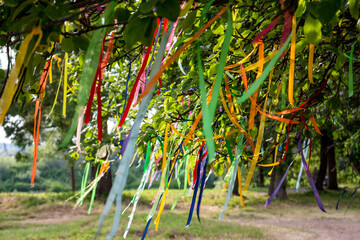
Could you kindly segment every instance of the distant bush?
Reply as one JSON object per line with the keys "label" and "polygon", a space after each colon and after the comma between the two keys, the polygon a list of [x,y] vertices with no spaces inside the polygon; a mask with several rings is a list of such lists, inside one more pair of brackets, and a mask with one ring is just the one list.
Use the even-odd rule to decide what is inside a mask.
{"label": "distant bush", "polygon": [[[37,166],[37,170],[34,188],[30,188],[32,162],[17,162],[14,158],[8,157],[0,157],[0,192],[11,192],[15,191],[22,192],[28,192],[30,191],[41,192],[45,191],[58,193],[71,191],[71,183],[69,166],[61,159],[42,159]],[[82,175],[82,171],[79,166],[80,165],[75,164],[75,180],[77,189],[79,189]]]}
{"label": "distant bush", "polygon": [[63,183],[59,182],[51,182],[51,184],[49,188],[48,187],[47,191],[52,192],[60,193],[61,192],[67,192],[71,190],[69,186],[65,186]]}

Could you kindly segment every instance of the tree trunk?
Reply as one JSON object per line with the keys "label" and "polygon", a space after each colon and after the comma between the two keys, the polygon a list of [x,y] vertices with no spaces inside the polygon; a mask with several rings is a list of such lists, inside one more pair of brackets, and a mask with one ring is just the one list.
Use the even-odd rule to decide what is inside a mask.
{"label": "tree trunk", "polygon": [[352,161],[354,169],[358,172],[359,176],[360,174],[360,165],[354,160]]}
{"label": "tree trunk", "polygon": [[71,181],[72,191],[73,192],[75,192],[75,177],[74,164],[70,166]]}
{"label": "tree trunk", "polygon": [[[112,185],[112,178],[110,170],[106,173],[105,174],[100,180],[97,185],[96,192],[96,196],[94,197],[98,200],[102,200],[101,199],[105,200],[107,196],[111,189]],[[97,167],[97,165],[93,166],[92,164],[91,169],[91,179],[95,179],[96,175]]]}
{"label": "tree trunk", "polygon": [[[285,172],[285,170],[283,166],[282,165],[278,165],[273,171],[272,175],[271,176],[269,188],[268,193],[270,195],[273,193],[279,184],[279,183]],[[288,179],[285,179],[282,185],[277,193],[275,197],[277,199],[284,200],[288,198],[286,190],[287,180]]]}
{"label": "tree trunk", "polygon": [[327,188],[330,189],[337,190],[338,188],[337,177],[337,173],[335,155],[335,149],[334,145],[332,132],[328,133],[328,145],[326,153],[327,157],[328,171],[328,177]]}
{"label": "tree trunk", "polygon": [[276,175],[275,177],[276,173],[275,175],[275,169],[274,169],[271,175],[270,180],[270,184],[268,190],[268,195],[270,196],[274,191],[276,187],[275,184],[275,179]]}
{"label": "tree trunk", "polygon": [[261,166],[259,169],[259,187],[264,187],[264,170]]}
{"label": "tree trunk", "polygon": [[[236,196],[240,196],[239,190],[238,179],[238,174],[237,174],[235,179],[234,186],[232,194]],[[230,180],[229,183],[230,185]]]}
{"label": "tree trunk", "polygon": [[317,190],[321,191],[322,189],[323,191],[323,183],[325,179],[327,167],[327,149],[329,140],[327,135],[327,131],[326,130],[322,130],[323,135],[321,137],[321,142],[320,159],[320,163],[319,170],[317,176],[315,185],[316,185]]}

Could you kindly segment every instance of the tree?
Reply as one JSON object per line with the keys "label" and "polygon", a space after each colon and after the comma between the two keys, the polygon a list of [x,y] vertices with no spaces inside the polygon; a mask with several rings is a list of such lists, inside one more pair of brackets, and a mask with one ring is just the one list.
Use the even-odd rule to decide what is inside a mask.
{"label": "tree", "polygon": [[[273,188],[290,164],[296,152],[296,144],[300,139],[309,138],[316,142],[324,126],[333,124],[334,128],[323,148],[344,151],[350,140],[358,140],[358,128],[341,133],[341,128],[358,125],[359,99],[359,82],[355,80],[359,67],[357,49],[359,5],[354,1],[323,0],[319,1],[244,1],[240,2],[214,1],[189,1],[183,7],[178,0],[154,1],[27,1],[23,3],[5,0],[1,9],[1,45],[18,52],[15,70],[7,69],[0,103],[6,107],[5,94],[15,99],[5,123],[21,109],[25,119],[31,119],[34,101],[42,97],[44,89],[37,79],[48,72],[49,60],[54,56],[69,57],[68,78],[72,92],[66,91],[62,98],[68,102],[68,118],[61,117],[59,107],[53,120],[42,122],[42,129],[50,128],[56,131],[71,129],[59,139],[63,148],[74,144],[73,139],[77,127],[82,130],[81,148],[86,160],[95,164],[104,163],[96,154],[105,146],[112,148],[113,154],[122,155],[118,174],[106,207],[121,197],[135,145],[140,155],[145,156],[153,150],[156,141],[160,142],[158,155],[164,155],[163,160],[151,165],[151,172],[144,171],[144,175],[161,171],[162,178],[159,190],[163,194],[175,168],[182,164],[189,176],[191,169],[193,183],[201,185],[199,173],[213,170],[219,176],[234,180],[237,160],[242,156],[240,165],[246,174],[243,190],[247,190],[257,164],[261,167],[276,166],[273,175]],[[197,171],[202,165],[198,159],[205,152],[202,143],[205,138],[209,158],[207,168]],[[326,163],[329,167],[329,176],[336,175],[336,159],[327,157]],[[43,109],[49,95],[56,93],[55,87],[46,87]],[[271,156],[281,144],[277,162],[273,163]],[[129,138],[129,145],[120,147],[122,141],[121,134]],[[139,93],[139,106],[133,107],[132,98]],[[15,93],[11,94],[8,89],[19,78]],[[108,124],[111,120],[122,127],[111,129]],[[6,116],[7,108],[0,109],[0,117]],[[84,114],[89,124],[82,128]],[[336,188],[337,179],[332,177],[331,185]],[[160,94],[152,96],[154,90]],[[154,85],[160,79],[161,85]]]}

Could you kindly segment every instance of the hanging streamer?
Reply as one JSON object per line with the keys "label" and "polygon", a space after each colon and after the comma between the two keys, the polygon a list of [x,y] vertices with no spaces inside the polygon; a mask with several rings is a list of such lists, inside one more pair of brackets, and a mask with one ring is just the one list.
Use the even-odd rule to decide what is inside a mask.
{"label": "hanging streamer", "polygon": [[84,121],[85,124],[89,123],[91,118],[91,108],[93,101],[95,93],[97,94],[97,117],[98,135],[98,139],[101,143],[102,139],[102,123],[101,114],[102,110],[101,105],[101,88],[102,70],[101,65],[102,67],[102,61],[104,45],[106,37],[106,35],[104,35],[102,42],[99,60],[97,67],[97,69],[92,85],[89,95],[89,99],[88,100],[86,109],[86,113]]}
{"label": "hanging streamer", "polygon": [[84,118],[84,113],[85,115],[84,108],[85,107],[80,107],[80,114],[78,118],[78,122],[76,134],[76,144],[77,150],[80,154],[82,152],[80,144],[81,140],[81,132],[83,124]]}
{"label": "hanging streamer", "polygon": [[[93,205],[95,198],[97,186],[98,182],[96,182],[94,188],[93,187],[91,198],[89,207],[88,212],[88,214],[90,214],[92,210]],[[95,176],[98,176],[100,166],[102,167],[103,164],[98,164],[98,165]]]}
{"label": "hanging streamer", "polygon": [[[39,44],[42,37],[42,31],[40,27],[34,27],[32,31],[25,37],[19,48],[14,67],[12,68],[8,79],[6,83],[0,98],[0,125],[2,125],[5,117],[11,105],[14,96],[18,88],[19,83],[17,80],[21,74],[20,73],[22,68],[26,66],[28,62],[35,50]],[[33,39],[34,35],[38,35],[36,42],[33,48],[27,53],[29,49],[28,48],[30,41]]]}
{"label": "hanging streamer", "polygon": [[[260,114],[262,114],[269,118],[279,121],[287,123],[295,124],[299,124],[300,122],[295,120],[287,119],[280,117],[275,116],[268,114],[266,109],[260,109],[262,108],[258,105],[256,103],[253,98],[254,97],[250,97],[251,103],[252,101],[252,106],[254,106],[258,112],[259,110]],[[296,112],[300,110],[304,110],[301,108],[291,108],[293,109],[289,109],[279,112],[273,114],[278,115],[282,115],[291,113]],[[248,90],[247,79],[246,74],[245,72],[241,74],[241,78],[242,78],[244,84],[245,90]],[[270,74],[269,76],[271,76],[271,71]],[[270,87],[270,84],[269,85]],[[269,90],[268,91],[269,93]]]}
{"label": "hanging streamer", "polygon": [[308,64],[308,76],[310,83],[314,84],[313,79],[313,66],[314,50],[314,45],[310,43],[309,45],[309,49]]}
{"label": "hanging streamer", "polygon": [[[58,86],[54,101],[51,109],[47,117],[45,118],[47,119],[49,118],[53,111],[57,102],[58,95],[60,90],[63,74],[63,72],[60,67],[61,58],[59,58],[55,56],[52,58],[55,58],[57,61],[57,65],[60,73],[60,77]],[[51,76],[49,72],[49,81]]]}
{"label": "hanging streamer", "polygon": [[[249,169],[247,177],[244,184],[243,190],[246,192],[250,184],[257,162],[258,158],[259,158],[260,150],[262,142],[265,125],[265,119],[266,121],[265,115],[262,115],[261,117],[259,129],[257,138],[255,150],[254,155],[252,160],[251,165]],[[266,110],[267,99],[268,95],[266,95],[266,98],[264,104],[264,110]]]}
{"label": "hanging streamer", "polygon": [[259,42],[263,36],[265,36],[272,28],[276,26],[281,16],[280,14],[279,16],[278,16],[274,19],[272,21],[269,25],[269,26],[264,29],[261,33],[256,36],[252,42],[255,43]]}
{"label": "hanging streamer", "polygon": [[[258,93],[258,89],[253,93],[251,102],[250,113],[249,117],[248,128],[249,130],[254,128],[254,120],[256,113],[256,104]],[[258,43],[259,45],[259,62],[262,62],[264,58],[264,45],[262,41],[260,39]],[[263,64],[261,64],[258,69],[258,72],[256,78],[257,79],[260,77],[263,71]]]}
{"label": "hanging streamer", "polygon": [[[197,192],[199,187],[200,177],[198,177],[197,179],[196,177],[196,182],[195,182],[193,195],[190,209],[187,222],[186,224],[186,228],[189,227],[192,217],[194,208],[197,195]],[[202,145],[200,149],[199,158],[199,163],[202,158],[203,152],[203,146],[205,145]],[[199,176],[200,174],[200,168],[199,166],[196,170],[196,175]]]}
{"label": "hanging streamer", "polygon": [[[128,101],[121,117],[121,119],[119,123],[119,127],[121,127],[123,124],[127,116],[131,106],[132,102],[134,98],[135,92],[138,92],[140,84],[139,83],[140,77],[143,75],[151,50],[155,36],[154,34],[154,37],[149,47],[147,48],[145,58],[144,58],[139,72],[136,79],[133,87],[130,93]],[[159,22],[157,27],[158,29],[159,27]]]}
{"label": "hanging streamer", "polygon": [[294,161],[295,160],[293,160],[288,167],[285,173],[280,181],[278,185],[271,195],[267,200],[265,204],[265,208],[267,208],[271,202],[273,200],[280,189],[284,181],[285,180],[289,170],[292,165]]}
{"label": "hanging streamer", "polygon": [[[87,161],[85,166],[82,178],[81,187],[80,196],[83,196],[85,192],[85,189],[87,184],[88,176],[90,168],[90,163],[91,162]],[[84,200],[81,200],[80,205],[82,205],[83,201]]]}
{"label": "hanging streamer", "polygon": [[[125,186],[128,173],[128,169],[137,137],[140,130],[140,126],[144,118],[151,99],[153,94],[148,94],[140,104],[138,113],[136,117],[130,134],[129,135],[129,141],[125,150],[121,161],[118,170],[119,174],[116,175],[113,185],[106,202],[103,212],[100,217],[97,232],[95,238],[99,235],[102,225],[106,217],[109,213],[115,200],[116,200],[116,208],[115,212],[114,219],[111,231],[108,233],[107,238],[112,238],[117,232],[120,220],[121,210],[121,197]],[[151,80],[159,70],[161,65],[161,62],[169,35],[166,35],[162,38],[156,58],[150,74]],[[171,24],[169,32],[173,29]],[[150,92],[153,93],[154,89],[153,87]],[[148,219],[148,221],[152,218],[152,214]]]}
{"label": "hanging streamer", "polygon": [[41,109],[43,98],[45,93],[45,89],[47,81],[48,76],[48,72],[51,60],[49,59],[46,63],[43,70],[40,81],[39,89],[38,90],[39,94],[36,100],[36,103],[34,117],[34,130],[33,134],[34,138],[34,149],[33,162],[31,180],[31,187],[34,187],[34,182],[36,174],[37,157],[38,153],[39,137],[40,132],[41,114]]}
{"label": "hanging streamer", "polygon": [[294,79],[295,65],[295,55],[296,37],[296,33],[295,35],[296,29],[296,17],[295,14],[292,18],[292,26],[293,30],[291,31],[295,34],[292,34],[291,40],[290,55],[290,59],[289,78],[289,84],[288,89],[289,101],[291,105],[294,105],[293,100]]}
{"label": "hanging streamer", "polygon": [[298,148],[300,152],[303,165],[304,165],[305,171],[308,177],[308,179],[313,191],[317,202],[319,207],[322,211],[326,213],[326,212],[322,203],[318,192],[314,182],[310,173],[308,170],[308,166],[307,166],[306,162],[302,149],[302,144],[301,146],[302,138],[300,134],[300,138],[298,142]]}
{"label": "hanging streamer", "polygon": [[[68,54],[69,53],[65,52],[64,61],[64,77],[63,94],[63,110],[62,112],[63,116],[66,116],[66,112],[67,96],[67,87],[68,67]],[[65,25],[65,32],[68,32],[69,30],[69,22],[66,22]]]}
{"label": "hanging streamer", "polygon": [[188,41],[177,51],[170,57],[168,61],[165,62],[161,68],[155,75],[153,78],[149,78],[151,79],[147,85],[144,91],[141,95],[138,100],[138,102],[147,95],[152,88],[160,77],[163,72],[170,66],[183,51],[198,38],[198,36],[202,33],[218,18],[227,10],[227,7],[224,7],[217,15],[208,22],[205,26],[201,28],[199,32],[198,32]]}
{"label": "hanging streamer", "polygon": [[197,217],[199,222],[201,222],[200,219],[200,207],[203,193],[204,187],[205,189],[206,172],[206,168],[208,160],[207,153],[207,151],[205,147],[205,151],[202,162],[204,163],[201,166],[200,176],[198,177],[201,177],[201,182],[199,196],[197,204]]}
{"label": "hanging streamer", "polygon": [[[238,141],[238,149],[237,147],[238,152],[237,156],[235,158],[232,162],[232,168],[233,170],[230,182],[229,187],[225,201],[223,208],[219,216],[219,220],[222,221],[223,216],[227,206],[229,200],[232,196],[232,191],[234,187],[236,179],[236,172],[238,168],[236,167],[239,165],[239,161],[242,153],[243,145],[243,139],[244,135],[243,134],[239,134]],[[231,158],[232,158],[231,150],[232,149],[228,147],[228,143],[227,145],[228,151]],[[240,183],[240,185],[239,188],[241,185]]]}
{"label": "hanging streamer", "polygon": [[[296,193],[297,191],[298,193],[300,184],[302,173],[304,166],[301,161],[301,166],[299,172],[297,181],[296,186]],[[309,138],[307,144],[306,144],[305,140],[303,144],[303,149],[305,149],[305,155],[304,153],[305,159],[305,161],[307,157],[310,144],[310,140]]]}
{"label": "hanging streamer", "polygon": [[248,91],[245,92],[236,102],[236,104],[242,103],[243,102],[249,98],[259,87],[264,80],[266,79],[269,74],[271,70],[278,60],[283,52],[285,52],[286,48],[289,43],[294,32],[292,31],[290,35],[287,39],[285,43],[281,48],[271,60],[267,66],[265,68],[262,75],[252,84]]}
{"label": "hanging streamer", "polygon": [[[72,138],[77,126],[77,122],[81,105],[85,107],[88,101],[93,79],[94,79],[98,68],[101,51],[102,41],[105,35],[106,28],[101,28],[96,30],[95,30],[89,44],[87,53],[86,54],[84,62],[88,63],[90,64],[84,64],[84,66],[79,84],[79,91],[77,101],[77,105],[71,124],[70,128],[68,132],[59,147],[64,147],[68,145]],[[102,16],[99,21],[108,24],[111,18],[109,17],[113,14],[115,5],[115,1],[110,1],[112,2],[108,3]],[[65,75],[64,80],[65,82]]]}
{"label": "hanging streamer", "polygon": [[159,148],[159,141],[156,141],[156,143],[154,149],[153,154],[150,159],[151,148],[150,141],[149,142],[149,143],[146,156],[147,160],[149,155],[149,161],[147,165],[144,165],[144,173],[136,193],[134,197],[134,201],[133,203],[134,205],[131,214],[130,213],[128,224],[126,229],[123,235],[124,239],[128,236],[127,235],[132,223],[136,208],[141,195],[149,179],[149,176],[153,165],[155,161],[155,155]]}
{"label": "hanging streamer", "polygon": [[[232,26],[232,16],[229,5],[227,5],[228,22],[227,27],[225,32],[225,36],[221,52],[219,61],[219,65],[217,69],[216,78],[214,82],[214,86],[211,100],[209,104],[207,104],[206,97],[205,81],[204,80],[202,63],[200,53],[200,45],[197,46],[197,54],[199,74],[199,81],[201,97],[201,101],[203,116],[203,122],[204,134],[207,140],[207,146],[209,153],[209,164],[213,161],[215,157],[215,143],[213,139],[213,132],[211,124],[212,124],[217,105],[218,98],[220,93],[221,84],[222,80],[228,52],[230,44],[231,37],[233,29]],[[203,10],[202,17],[204,17],[205,13]]]}

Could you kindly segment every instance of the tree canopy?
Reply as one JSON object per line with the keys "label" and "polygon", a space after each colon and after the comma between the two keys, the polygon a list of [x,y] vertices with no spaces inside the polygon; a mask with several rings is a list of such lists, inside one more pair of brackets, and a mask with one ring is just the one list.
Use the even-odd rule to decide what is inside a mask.
{"label": "tree canopy", "polygon": [[[35,144],[31,185],[35,179],[38,143],[50,132],[59,132],[53,141],[75,161],[83,153],[87,162],[98,165],[97,180],[107,172],[110,162],[120,159],[117,174],[99,223],[99,233],[103,221],[116,200],[114,225],[108,237],[115,236],[121,211],[121,196],[127,178],[129,166],[136,156],[144,156],[144,170],[140,185],[133,201],[135,206],[148,180],[161,175],[159,191],[147,220],[150,224],[159,205],[159,211],[155,221],[157,230],[171,180],[176,179],[181,189],[193,188],[193,199],[187,224],[189,226],[198,192],[197,217],[207,176],[213,171],[233,188],[237,175],[246,174],[245,183],[239,183],[242,204],[242,194],[249,186],[256,167],[264,168],[270,175],[274,168],[283,167],[285,176],[292,165],[303,165],[307,171],[309,162],[302,150],[326,131],[333,135],[341,155],[340,160],[345,168],[354,166],[360,174],[358,147],[360,118],[359,97],[359,46],[358,41],[360,0],[328,0],[211,1],[145,0],[141,1],[97,0],[62,1],[50,0],[2,0],[0,4],[0,44],[8,57],[8,68],[0,71],[1,92],[0,103],[0,123],[4,124],[7,134],[20,146]],[[324,210],[310,173],[306,171],[320,209]],[[302,153],[302,162],[293,162],[298,151]],[[82,188],[82,196],[96,186],[96,180],[88,189]]]}

